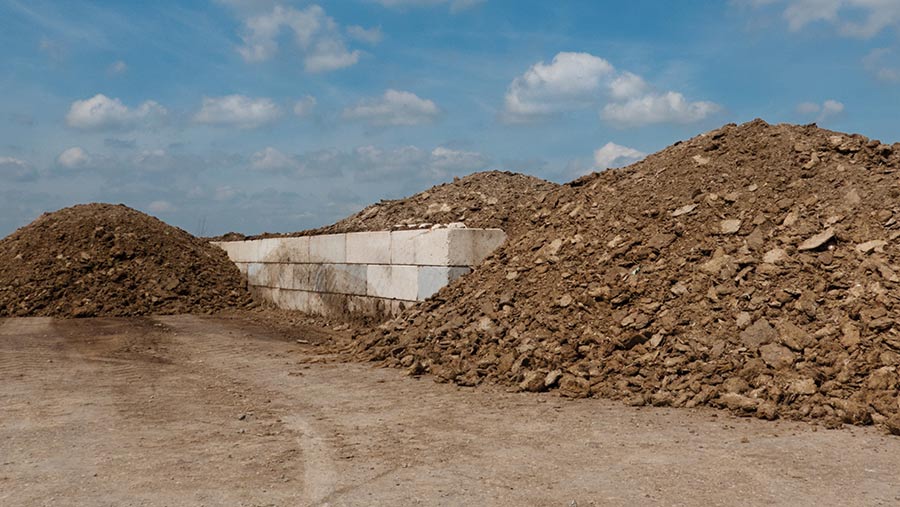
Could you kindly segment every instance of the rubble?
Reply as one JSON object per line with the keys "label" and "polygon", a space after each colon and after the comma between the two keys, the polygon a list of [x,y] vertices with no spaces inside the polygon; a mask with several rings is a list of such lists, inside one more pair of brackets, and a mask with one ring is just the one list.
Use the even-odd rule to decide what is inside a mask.
{"label": "rubble", "polygon": [[[441,381],[506,384],[527,391],[554,389],[567,396],[592,396],[624,400],[627,404],[690,407],[705,405],[723,407],[746,416],[821,420],[830,427],[844,423],[886,425],[899,433],[900,299],[900,257],[898,212],[900,149],[857,135],[840,134],[809,126],[773,125],[758,120],[738,126],[733,124],[677,144],[626,168],[595,173],[518,204],[515,212],[528,217],[515,237],[472,273],[372,333],[356,336],[356,355],[396,367],[405,356]],[[490,334],[479,323],[486,319],[492,324]]]}
{"label": "rubble", "polygon": [[251,305],[251,298],[237,269],[222,250],[181,230],[123,205],[84,204],[45,214],[0,241],[0,317],[19,316],[89,317],[94,316],[129,316],[153,314],[206,313]]}

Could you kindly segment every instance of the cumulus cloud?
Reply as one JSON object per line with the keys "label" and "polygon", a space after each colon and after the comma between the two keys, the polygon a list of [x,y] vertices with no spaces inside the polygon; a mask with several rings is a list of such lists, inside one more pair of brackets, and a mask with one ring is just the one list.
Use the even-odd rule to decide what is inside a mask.
{"label": "cumulus cloud", "polygon": [[[271,59],[279,50],[278,36],[285,30],[292,32],[294,42],[303,55],[304,68],[311,73],[331,71],[351,66],[358,62],[362,52],[355,50],[348,50],[337,24],[319,5],[312,5],[304,9],[276,5],[271,11],[249,16],[243,20],[242,44],[237,50],[246,62],[259,62]],[[366,32],[370,38],[375,35]]]}
{"label": "cumulus cloud", "polygon": [[29,163],[21,159],[5,156],[0,156],[0,179],[22,182],[36,179],[38,175],[37,170]]}
{"label": "cumulus cloud", "polygon": [[744,2],[755,7],[759,7],[777,4],[782,9],[782,15],[787,22],[790,31],[798,31],[812,24],[822,22],[835,26],[841,35],[866,39],[873,37],[889,27],[900,28],[900,2],[893,0],[782,0],[758,1]]}
{"label": "cumulus cloud", "polygon": [[252,169],[259,171],[278,171],[295,170],[299,168],[299,164],[297,160],[272,147],[267,147],[262,150],[253,154],[250,160]]}
{"label": "cumulus cloud", "polygon": [[655,123],[688,123],[701,120],[722,109],[717,104],[706,101],[690,102],[680,93],[671,91],[657,92],[640,76],[627,71],[621,72],[605,59],[586,53],[563,52],[556,55],[550,63],[540,62],[533,65],[522,75],[515,78],[507,89],[502,119],[512,123],[534,121],[550,115],[601,106],[601,117],[620,126],[637,126]]}
{"label": "cumulus cloud", "polygon": [[877,79],[884,82],[893,84],[900,83],[900,66],[888,63],[890,61],[897,61],[894,57],[894,51],[888,48],[876,48],[869,52],[863,60],[863,65],[865,69]]}
{"label": "cumulus cloud", "polygon": [[806,116],[816,115],[816,121],[820,122],[825,120],[830,117],[837,115],[843,112],[845,108],[844,104],[838,101],[831,99],[829,99],[820,104],[813,102],[805,102],[798,104],[796,109],[799,114]]}
{"label": "cumulus cloud", "polygon": [[218,97],[204,97],[200,111],[195,114],[193,118],[195,123],[217,126],[230,126],[242,128],[254,128],[274,121],[281,116],[281,109],[269,98],[253,98],[237,94]]}
{"label": "cumulus cloud", "polygon": [[90,159],[88,154],[82,147],[75,146],[65,150],[57,157],[56,161],[59,166],[69,169],[73,169],[83,167],[87,165]]}
{"label": "cumulus cloud", "polygon": [[661,123],[690,123],[699,121],[721,110],[720,106],[712,102],[705,101],[689,102],[681,93],[669,91],[661,94],[653,93],[633,98],[623,102],[616,102],[605,105],[601,113],[602,118],[619,126],[638,126]]}
{"label": "cumulus cloud", "polygon": [[440,114],[440,109],[433,101],[421,98],[411,92],[389,89],[379,98],[362,102],[354,107],[348,108],[343,111],[343,117],[347,119],[363,120],[375,125],[414,125],[432,122]]}
{"label": "cumulus cloud", "polygon": [[597,169],[604,169],[626,165],[644,158],[646,154],[636,149],[616,144],[617,143],[609,142],[594,152],[594,167]]}
{"label": "cumulus cloud", "polygon": [[293,111],[296,116],[303,117],[309,116],[313,111],[317,105],[317,99],[309,94],[296,102],[293,107]]}
{"label": "cumulus cloud", "polygon": [[384,38],[380,27],[374,27],[366,30],[364,27],[354,25],[347,27],[347,32],[350,37],[356,40],[369,44],[377,44]]}
{"label": "cumulus cloud", "polygon": [[152,124],[158,122],[168,114],[167,110],[155,101],[146,101],[135,108],[130,108],[125,105],[117,98],[110,98],[103,94],[98,94],[88,99],[73,101],[66,116],[66,122],[70,127],[88,130],[129,129]]}

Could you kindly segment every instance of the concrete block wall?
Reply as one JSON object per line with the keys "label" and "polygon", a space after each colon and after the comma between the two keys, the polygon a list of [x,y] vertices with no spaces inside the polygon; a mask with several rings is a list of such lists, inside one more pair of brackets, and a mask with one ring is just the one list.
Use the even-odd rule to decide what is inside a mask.
{"label": "concrete block wall", "polygon": [[247,278],[248,285],[254,294],[283,308],[328,316],[365,315],[379,317],[394,315],[418,301],[423,301],[457,278],[468,273],[504,242],[506,235],[500,229],[434,229],[351,233],[289,238],[272,238],[244,241],[213,242],[228,253],[229,257]]}

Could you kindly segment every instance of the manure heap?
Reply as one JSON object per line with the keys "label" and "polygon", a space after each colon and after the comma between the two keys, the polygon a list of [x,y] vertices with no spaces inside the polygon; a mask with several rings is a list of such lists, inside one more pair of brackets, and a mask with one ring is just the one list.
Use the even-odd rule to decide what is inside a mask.
{"label": "manure heap", "polygon": [[222,250],[181,230],[123,205],[88,204],[75,206],[44,215],[0,241],[0,317],[23,316],[87,317],[92,316],[130,316],[151,314],[204,313],[247,305],[252,302],[238,270]]}
{"label": "manure heap", "polygon": [[683,407],[711,405],[762,418],[818,419],[829,425],[878,423],[900,433],[897,367],[900,363],[900,144],[888,145],[861,136],[837,133],[810,126],[773,125],[758,120],[742,125],[730,125],[677,144],[629,167],[592,174],[561,187],[531,205],[527,230],[497,251],[480,268],[374,332],[357,338],[356,349],[360,356],[463,385],[497,382],[530,391],[557,389],[564,396],[622,399],[630,404]]}

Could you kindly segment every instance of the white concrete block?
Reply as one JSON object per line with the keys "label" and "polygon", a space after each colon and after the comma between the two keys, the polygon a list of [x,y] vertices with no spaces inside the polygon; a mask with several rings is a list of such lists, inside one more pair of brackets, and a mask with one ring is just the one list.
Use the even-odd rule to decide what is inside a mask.
{"label": "white concrete block", "polygon": [[415,238],[415,264],[422,266],[476,266],[480,264],[498,247],[502,244],[506,237],[505,233],[498,229],[437,229]]}
{"label": "white concrete block", "polygon": [[265,238],[267,239],[252,240],[256,247],[256,257],[255,262],[265,262],[270,261],[270,257],[280,244],[281,238]]}
{"label": "white concrete block", "polygon": [[323,293],[329,293],[363,295],[367,294],[367,265],[335,264],[317,264],[312,266],[310,283],[312,291]]}
{"label": "white concrete block", "polygon": [[247,242],[241,241],[235,241],[231,242],[212,242],[212,244],[221,248],[226,252],[230,260],[234,262],[251,262],[255,261],[255,251]]}
{"label": "white concrete block", "polygon": [[304,263],[309,262],[309,249],[310,237],[292,237],[290,238],[280,238],[275,249],[270,254],[270,261],[297,263]]}
{"label": "white concrete block", "polygon": [[388,230],[378,232],[368,232],[350,233],[346,234],[346,262],[352,264],[391,264],[391,234]]}
{"label": "white concrete block", "polygon": [[422,301],[430,297],[454,280],[459,277],[469,273],[471,269],[467,267],[449,267],[427,266],[420,266],[418,269],[418,285],[417,300]]}
{"label": "white concrete block", "polygon": [[275,286],[282,289],[294,289],[294,272],[293,265],[284,263],[285,264],[270,264],[268,265],[274,276]]}
{"label": "white concrete block", "polygon": [[332,235],[322,235],[309,237],[309,262],[316,263],[346,263],[346,234],[334,234]]}
{"label": "white concrete block", "polygon": [[478,266],[495,250],[502,245],[506,238],[506,234],[501,229],[448,229],[449,253],[448,264],[454,266]]}
{"label": "white concrete block", "polygon": [[392,299],[415,300],[418,294],[418,269],[414,266],[386,265],[368,265],[367,274],[367,295]]}
{"label": "white concrete block", "polygon": [[248,272],[249,263],[247,262],[235,262],[235,264],[240,272],[244,275],[246,276]]}
{"label": "white concrete block", "polygon": [[408,230],[406,231],[394,231],[390,232],[391,250],[390,264],[399,265],[416,265],[416,238],[425,234],[425,231],[417,230]]}
{"label": "white concrete block", "polygon": [[248,284],[252,286],[263,286],[267,285],[262,280],[264,264],[254,262],[248,264],[248,273],[247,271]]}

